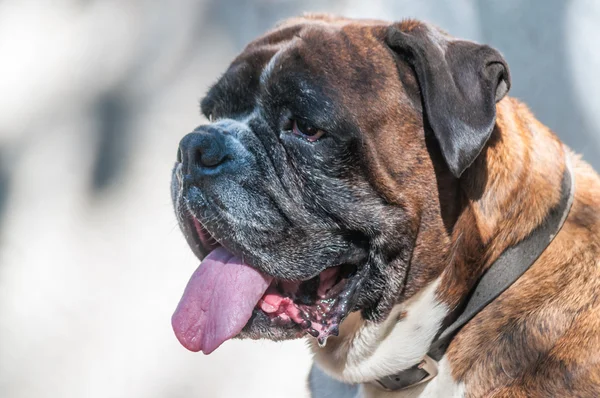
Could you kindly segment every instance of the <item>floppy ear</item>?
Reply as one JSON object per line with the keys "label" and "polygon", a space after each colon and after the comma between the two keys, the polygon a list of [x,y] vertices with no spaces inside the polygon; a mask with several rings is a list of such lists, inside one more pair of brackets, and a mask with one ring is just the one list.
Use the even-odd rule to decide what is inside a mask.
{"label": "floppy ear", "polygon": [[413,25],[403,32],[401,24],[391,26],[387,32],[386,41],[389,47],[409,62],[415,71],[421,92],[424,113],[438,141],[444,158],[454,176],[459,178],[478,156],[491,134],[495,124],[496,112],[496,102],[500,101],[510,88],[510,78],[508,66],[500,53],[491,47],[467,41],[453,40],[435,29],[424,24]]}

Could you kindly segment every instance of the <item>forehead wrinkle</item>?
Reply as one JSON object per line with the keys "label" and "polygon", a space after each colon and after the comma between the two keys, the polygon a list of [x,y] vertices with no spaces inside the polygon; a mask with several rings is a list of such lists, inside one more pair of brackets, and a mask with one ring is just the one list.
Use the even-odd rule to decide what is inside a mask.
{"label": "forehead wrinkle", "polygon": [[297,42],[300,37],[295,35],[293,38],[281,46],[277,51],[271,58],[262,71],[259,80],[260,84],[264,86],[266,82],[269,78],[274,69],[277,62],[284,52],[290,48]]}

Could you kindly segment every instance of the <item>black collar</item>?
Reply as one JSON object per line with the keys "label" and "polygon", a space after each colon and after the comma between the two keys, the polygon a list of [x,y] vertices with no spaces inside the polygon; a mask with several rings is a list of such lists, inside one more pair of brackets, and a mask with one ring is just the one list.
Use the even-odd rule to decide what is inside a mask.
{"label": "black collar", "polygon": [[515,282],[539,257],[550,244],[561,228],[568,215],[574,199],[574,176],[568,152],[565,150],[565,168],[561,184],[561,198],[558,204],[550,210],[545,220],[523,240],[517,244],[506,249],[481,277],[472,291],[465,304],[462,311],[453,323],[440,331],[434,340],[427,354],[420,363],[393,375],[387,376],[372,383],[385,390],[394,391],[407,389],[430,380],[437,375],[437,363],[444,355],[446,350],[455,334],[479,312]]}

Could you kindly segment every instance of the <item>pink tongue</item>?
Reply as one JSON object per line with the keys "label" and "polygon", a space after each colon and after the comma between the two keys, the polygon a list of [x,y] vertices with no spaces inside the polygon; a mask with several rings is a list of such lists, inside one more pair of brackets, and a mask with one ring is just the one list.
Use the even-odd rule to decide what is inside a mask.
{"label": "pink tongue", "polygon": [[202,262],[189,281],[177,308],[172,317],[172,326],[178,339],[183,346],[192,351],[202,351],[208,355],[217,348],[225,341],[239,334],[250,318],[254,308],[265,292],[271,282],[272,278],[247,265],[224,248],[220,247],[211,252]]}

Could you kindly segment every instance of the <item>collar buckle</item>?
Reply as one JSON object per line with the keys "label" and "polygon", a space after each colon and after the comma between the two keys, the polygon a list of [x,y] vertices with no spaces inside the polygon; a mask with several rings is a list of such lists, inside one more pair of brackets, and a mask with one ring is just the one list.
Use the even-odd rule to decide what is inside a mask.
{"label": "collar buckle", "polygon": [[437,376],[438,372],[438,362],[426,354],[419,364],[395,374],[372,382],[374,385],[387,391],[396,391],[408,389],[427,382]]}
{"label": "collar buckle", "polygon": [[416,384],[420,384],[430,380],[437,376],[438,372],[438,363],[432,358],[426,354],[422,361],[416,366],[428,373],[428,376]]}

